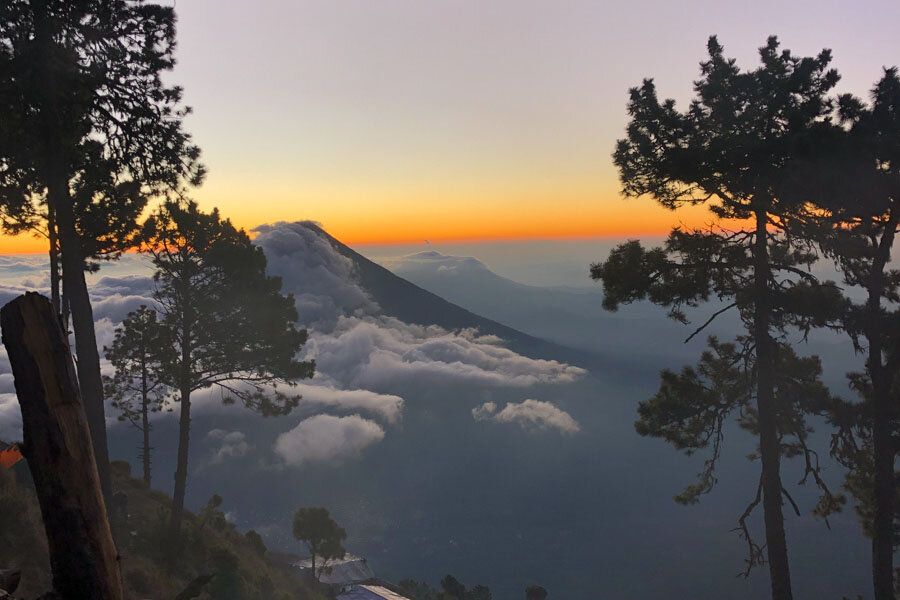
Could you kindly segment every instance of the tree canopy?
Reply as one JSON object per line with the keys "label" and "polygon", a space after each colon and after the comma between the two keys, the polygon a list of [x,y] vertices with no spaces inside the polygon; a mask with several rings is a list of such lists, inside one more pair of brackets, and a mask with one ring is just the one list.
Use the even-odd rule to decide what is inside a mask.
{"label": "tree canopy", "polygon": [[[694,82],[695,97],[684,111],[678,110],[673,99],[660,102],[652,79],[630,91],[628,135],[617,143],[614,158],[626,197],[649,196],[669,209],[703,203],[717,221],[706,228],[673,230],[663,246],[649,250],[632,241],[616,248],[604,263],[592,265],[591,277],[603,281],[606,308],[644,299],[669,307],[671,317],[686,322],[685,310],[713,300],[716,311],[687,338],[699,334],[719,315],[736,309],[747,330],[734,346],[715,345],[701,362],[701,370],[723,377],[721,361],[745,368],[744,374],[728,374],[721,383],[752,385],[762,474],[760,492],[766,528],[766,545],[773,598],[784,600],[792,597],[782,506],[786,492],[780,475],[782,456],[791,456],[793,446],[783,443],[785,416],[802,416],[803,406],[779,393],[778,366],[787,366],[777,338],[793,326],[807,332],[812,327],[838,324],[843,300],[833,284],[820,282],[808,272],[817,255],[815,241],[802,234],[806,223],[818,216],[811,199],[794,193],[790,167],[823,127],[828,127],[834,103],[829,95],[839,79],[827,50],[814,57],[798,57],[782,49],[774,36],[760,50],[760,67],[742,71],[713,36],[707,44],[708,59],[701,63],[700,78]],[[698,397],[676,393],[677,387],[702,388],[693,370],[681,374],[664,373],[660,395],[643,406],[638,431],[667,437],[677,445],[700,443],[710,417],[704,411],[704,402],[733,402],[731,387]],[[702,475],[699,487],[688,489],[685,501],[707,489],[716,479]],[[750,542],[749,565],[761,562],[759,547]],[[826,488],[824,506],[838,508]],[[795,408],[779,406],[788,398]],[[802,447],[811,464],[815,456]],[[795,429],[807,428],[802,419]]]}
{"label": "tree canopy", "polygon": [[160,412],[167,403],[169,389],[160,379],[160,358],[172,349],[157,319],[156,311],[143,304],[137,310],[128,314],[115,332],[115,337],[111,347],[104,348],[105,355],[115,369],[114,375],[104,377],[106,397],[110,399],[112,407],[120,411],[119,419],[128,421],[137,427],[143,434],[141,453],[144,481],[149,485],[151,481],[150,413]]}
{"label": "tree canopy", "polygon": [[300,509],[295,513],[292,530],[295,538],[304,543],[310,555],[313,578],[318,581],[327,566],[328,561],[343,558],[346,552],[342,545],[347,535],[344,529],[339,526],[324,507],[305,507]]}
{"label": "tree canopy", "polygon": [[154,267],[155,298],[161,315],[160,324],[168,341],[168,348],[158,356],[160,380],[178,392],[180,406],[180,434],[172,519],[173,536],[179,532],[187,476],[191,399],[192,392],[215,386],[223,390],[226,403],[238,400],[245,406],[266,416],[285,415],[299,403],[299,395],[288,392],[296,380],[313,376],[315,363],[296,358],[307,338],[307,331],[296,327],[297,313],[292,295],[281,295],[281,279],[266,274],[266,259],[261,248],[254,246],[245,232],[236,228],[215,210],[209,213],[201,212],[195,202],[167,201],[144,223],[142,250],[151,256]]}

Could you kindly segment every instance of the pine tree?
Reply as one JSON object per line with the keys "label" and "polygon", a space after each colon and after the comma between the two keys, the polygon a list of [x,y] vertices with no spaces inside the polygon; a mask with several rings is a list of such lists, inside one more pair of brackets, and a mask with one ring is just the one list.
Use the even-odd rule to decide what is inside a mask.
{"label": "pine tree", "polygon": [[871,537],[874,596],[877,600],[894,599],[893,553],[900,531],[898,527],[898,477],[894,465],[900,445],[900,409],[897,402],[900,356],[896,345],[900,338],[900,315],[895,304],[900,296],[900,270],[891,268],[891,255],[900,223],[900,77],[896,68],[888,69],[873,89],[871,106],[851,96],[841,96],[838,110],[846,128],[830,128],[794,165],[795,176],[791,188],[800,195],[814,196],[823,216],[814,232],[822,251],[837,264],[846,287],[864,290],[866,300],[858,303],[848,302],[842,325],[866,360],[865,372],[850,374],[850,384],[859,394],[863,402],[835,402],[829,416],[837,429],[831,453],[849,469],[846,486],[856,497],[865,532]]}
{"label": "pine tree", "polygon": [[279,384],[291,389],[296,379],[312,377],[314,362],[297,360],[296,356],[307,339],[307,331],[295,328],[297,313],[292,295],[281,295],[281,279],[266,275],[266,259],[261,248],[253,245],[246,233],[220,217],[218,212],[203,213],[193,201],[183,204],[172,201],[164,203],[145,225],[143,250],[152,257],[156,287],[154,294],[161,315],[160,323],[170,344],[159,357],[161,381],[177,391],[180,408],[178,453],[170,531],[174,537],[180,532],[187,478],[192,392],[214,386],[223,390],[227,402],[241,401],[244,406],[265,416],[286,415],[299,403],[299,395],[280,392]]}
{"label": "pine tree", "polygon": [[[342,559],[346,553],[342,545],[346,537],[346,533],[330,515],[328,510],[322,507],[299,508],[293,519],[293,534],[296,539],[303,542],[306,546],[311,558],[311,569],[315,581],[319,581],[321,575],[327,567],[328,560]],[[317,559],[319,563],[317,568]]]}
{"label": "pine tree", "polygon": [[[696,97],[684,112],[676,109],[674,100],[659,101],[652,79],[630,92],[628,136],[618,142],[614,155],[626,197],[650,196],[668,209],[704,203],[717,218],[736,222],[736,230],[715,226],[694,230],[676,228],[663,247],[647,250],[634,241],[615,249],[605,263],[592,266],[592,277],[603,281],[606,307],[613,310],[620,304],[645,299],[670,307],[673,318],[686,321],[684,309],[716,298],[724,304],[695,334],[724,312],[736,309],[747,330],[741,349],[753,388],[761,467],[761,500],[765,519],[766,547],[773,599],[784,600],[792,597],[783,509],[785,494],[781,479],[781,459],[787,450],[782,443],[778,416],[785,412],[777,398],[779,347],[776,337],[790,327],[808,328],[828,324],[839,304],[836,289],[816,281],[806,269],[816,258],[814,244],[796,233],[815,214],[806,203],[780,194],[790,159],[833,110],[828,94],[839,78],[828,66],[832,57],[827,50],[814,57],[799,58],[780,48],[774,36],[760,49],[761,67],[742,72],[713,36],[708,43],[709,59],[701,64],[701,77],[694,85]],[[693,407],[674,404],[666,408],[689,411]]]}
{"label": "pine tree", "polygon": [[147,485],[151,485],[151,431],[150,414],[161,411],[166,404],[168,389],[160,379],[160,366],[159,357],[171,349],[170,341],[165,337],[164,332],[157,320],[156,311],[142,304],[137,310],[128,314],[116,331],[112,346],[104,348],[105,356],[115,368],[114,376],[104,378],[106,395],[111,401],[111,405],[120,411],[119,419],[129,421],[142,432],[141,458],[143,470],[143,479]]}
{"label": "pine tree", "polygon": [[[184,183],[198,184],[204,175],[197,149],[183,130],[182,121],[188,110],[181,106],[181,88],[164,85],[160,76],[174,66],[175,20],[173,9],[139,0],[9,0],[0,4],[0,163],[0,202],[5,221],[14,224],[29,216],[48,221],[44,228],[50,240],[52,285],[56,290],[58,258],[62,267],[62,286],[72,317],[75,334],[78,374],[104,493],[110,495],[102,381],[91,305],[84,274],[89,258],[97,255],[91,224],[110,217],[117,225],[102,230],[109,233],[114,247],[123,247],[122,228],[130,233],[148,195],[180,193]],[[58,292],[53,292],[55,305],[59,305]]]}

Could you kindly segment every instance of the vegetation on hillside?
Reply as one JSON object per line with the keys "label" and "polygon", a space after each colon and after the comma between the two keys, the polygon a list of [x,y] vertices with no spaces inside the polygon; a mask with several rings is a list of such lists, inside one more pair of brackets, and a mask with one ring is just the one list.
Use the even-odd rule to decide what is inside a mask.
{"label": "vegetation on hillside", "polygon": [[[259,534],[253,531],[241,533],[229,522],[213,500],[197,515],[185,511],[183,525],[184,545],[175,562],[169,548],[164,543],[172,501],[166,494],[150,488],[141,480],[132,478],[129,464],[115,460],[112,464],[113,484],[119,498],[127,498],[127,521],[115,526],[123,580],[128,599],[172,600],[199,575],[209,574],[213,576],[198,599],[205,600],[323,600],[325,596],[311,592],[296,569],[269,555]],[[21,568],[22,581],[17,594],[28,599],[52,588],[47,544],[36,496],[30,486],[16,481],[12,470],[2,469],[0,473],[0,568]]]}

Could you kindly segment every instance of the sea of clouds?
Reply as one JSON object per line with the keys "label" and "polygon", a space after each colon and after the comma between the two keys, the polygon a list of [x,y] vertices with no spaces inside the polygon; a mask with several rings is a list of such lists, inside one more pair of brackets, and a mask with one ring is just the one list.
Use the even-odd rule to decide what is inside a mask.
{"label": "sea of clouds", "polygon": [[[282,278],[284,293],[293,293],[301,324],[311,332],[301,356],[317,360],[316,376],[284,391],[302,394],[300,410],[309,415],[262,449],[250,445],[241,431],[210,430],[205,439],[216,463],[257,451],[267,451],[284,468],[351,460],[382,439],[402,423],[406,403],[415,400],[396,394],[396,385],[410,382],[438,386],[456,382],[521,389],[540,384],[566,384],[584,376],[585,370],[556,361],[527,358],[503,346],[503,340],[471,330],[447,331],[439,327],[411,324],[382,314],[376,302],[357,282],[352,261],[338,252],[327,237],[305,222],[268,224],[257,229],[254,241],[267,255],[269,273]],[[142,305],[154,306],[151,267],[144,257],[128,255],[89,278],[99,348],[112,344],[116,328],[127,314]],[[530,398],[498,408],[489,402],[471,411],[475,420],[503,424],[516,423],[526,431],[552,429],[570,435],[581,429],[573,418],[550,402]],[[0,256],[0,305],[31,289],[48,294],[49,276],[45,256]],[[0,350],[0,439],[12,440],[20,438],[21,422],[6,350]],[[192,394],[193,414],[241,409],[223,404],[224,391],[212,387]],[[110,426],[117,423],[113,409],[107,408]],[[161,412],[156,419],[174,418],[174,413]],[[103,371],[110,374],[112,365],[103,360]]]}

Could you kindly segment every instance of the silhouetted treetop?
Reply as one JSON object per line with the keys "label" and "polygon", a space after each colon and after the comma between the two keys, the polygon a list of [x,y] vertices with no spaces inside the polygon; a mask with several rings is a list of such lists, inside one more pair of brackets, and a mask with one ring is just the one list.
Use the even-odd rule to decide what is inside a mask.
{"label": "silhouetted treetop", "polygon": [[792,155],[806,128],[819,121],[826,121],[833,109],[832,101],[827,95],[839,80],[838,72],[828,68],[832,54],[825,49],[816,57],[797,57],[787,50],[781,50],[777,38],[771,36],[759,52],[761,64],[756,70],[740,71],[734,59],[725,58],[723,48],[713,35],[707,45],[709,58],[701,64],[701,78],[693,83],[696,97],[684,112],[677,110],[674,99],[659,101],[654,83],[650,78],[631,90],[628,110],[630,117],[626,138],[618,141],[613,159],[620,172],[624,193],[628,196],[650,195],[664,205],[673,209],[686,204],[709,203],[710,209],[719,217],[743,219],[751,215],[751,203],[756,196],[772,197],[781,170]]}

